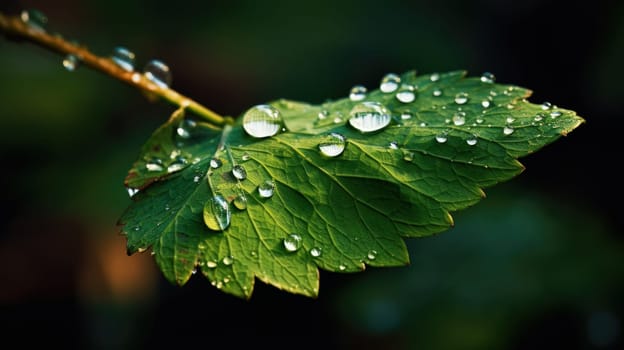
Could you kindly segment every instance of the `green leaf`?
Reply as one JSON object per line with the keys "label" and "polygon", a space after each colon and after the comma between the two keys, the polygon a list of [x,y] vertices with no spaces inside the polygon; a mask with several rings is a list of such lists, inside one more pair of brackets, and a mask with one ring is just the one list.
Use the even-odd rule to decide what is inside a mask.
{"label": "green leaf", "polygon": [[[417,76],[414,71],[402,74],[400,88],[394,92],[370,91],[361,102],[346,98],[317,105],[278,99],[270,103],[282,116],[284,130],[271,137],[255,138],[246,133],[239,117],[236,125],[217,132],[192,117],[177,112],[151,136],[126,178],[126,186],[139,191],[120,220],[130,254],[151,248],[157,263],[168,280],[183,285],[198,268],[219,290],[249,299],[256,279],[292,293],[315,297],[319,291],[318,269],[344,273],[362,271],[367,266],[402,266],[410,262],[403,238],[426,236],[446,230],[454,224],[450,213],[475,204],[484,196],[483,188],[511,179],[524,169],[517,158],[530,154],[573,130],[584,121],[572,111],[546,104],[538,105],[527,101],[531,91],[520,87],[493,83],[487,76],[466,78],[463,71]],[[349,123],[351,109],[364,102],[381,104],[391,116],[390,124],[375,132],[361,132]],[[345,138],[344,152],[336,156],[326,156],[319,151],[319,144],[331,138],[333,132]],[[231,217],[219,217],[209,229],[204,220],[205,213],[211,219],[214,196],[225,199]],[[397,93],[413,86],[414,101],[402,103]],[[267,181],[273,184],[273,195],[267,198],[258,191]],[[223,214],[226,208],[215,206]]]}

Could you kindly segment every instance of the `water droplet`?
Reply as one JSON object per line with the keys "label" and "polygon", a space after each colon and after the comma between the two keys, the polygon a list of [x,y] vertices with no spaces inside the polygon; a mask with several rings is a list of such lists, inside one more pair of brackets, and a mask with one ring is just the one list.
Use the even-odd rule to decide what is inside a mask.
{"label": "water droplet", "polygon": [[231,212],[228,203],[222,195],[216,195],[208,200],[204,206],[203,213],[204,222],[209,229],[216,231],[222,231],[226,229],[230,224],[231,220]]}
{"label": "water droplet", "polygon": [[403,84],[398,91],[395,96],[400,102],[405,103],[410,103],[414,101],[416,96],[414,86],[405,84]]}
{"label": "water droplet", "polygon": [[475,120],[477,124],[482,124],[484,121],[484,119],[480,117],[479,117]]}
{"label": "water droplet", "polygon": [[25,23],[30,26],[30,28],[34,29],[41,32],[45,32],[45,28],[47,24],[48,20],[46,15],[42,12],[35,9],[28,10],[23,10],[20,15],[21,20]]}
{"label": "water droplet", "polygon": [[473,135],[466,139],[466,143],[471,146],[472,146],[476,145],[478,141],[478,137],[475,135]]}
{"label": "water droplet", "polygon": [[223,283],[225,284],[229,283],[231,279],[230,277],[226,276],[225,278],[224,276]]}
{"label": "water droplet", "polygon": [[129,196],[131,198],[139,192],[139,189],[135,188],[127,187],[126,189]]}
{"label": "water droplet", "polygon": [[378,254],[376,250],[370,250],[367,254],[367,258],[370,260],[375,260],[377,255]]}
{"label": "water droplet", "polygon": [[453,124],[457,126],[460,126],[465,124],[465,112],[457,112],[452,118]]}
{"label": "water droplet", "polygon": [[329,111],[325,110],[323,110],[318,113],[318,118],[319,120],[323,120],[327,118],[329,115]]}
{"label": "water droplet", "polygon": [[146,169],[149,171],[161,171],[164,169],[163,165],[163,161],[159,158],[151,158],[146,164]]}
{"label": "water droplet", "polygon": [[481,103],[482,107],[485,108],[489,108],[491,104],[492,103],[488,100],[483,100]]}
{"label": "water droplet", "polygon": [[206,245],[202,242],[198,243],[198,248],[199,250],[203,250],[206,249]]}
{"label": "water droplet", "polygon": [[191,272],[194,276],[197,272],[197,269],[195,268],[193,268]]}
{"label": "water droplet", "polygon": [[395,141],[393,141],[389,143],[389,148],[395,150],[396,150],[400,147],[398,147],[398,143]]}
{"label": "water droplet", "polygon": [[289,236],[283,239],[283,244],[285,249],[290,252],[294,252],[300,249],[301,248],[302,238],[298,234],[292,233],[294,234],[287,235]]}
{"label": "water droplet", "polygon": [[432,94],[434,97],[438,97],[442,95],[442,90],[440,89],[437,89],[433,90]]}
{"label": "water droplet", "polygon": [[171,85],[172,79],[172,75],[170,70],[168,66],[163,62],[159,60],[150,60],[145,66],[143,72],[144,76],[153,83],[162,88],[167,88]]}
{"label": "water droplet", "polygon": [[439,143],[444,143],[448,141],[447,133],[443,132],[435,136],[435,140]]}
{"label": "water droplet", "polygon": [[167,170],[170,173],[178,171],[186,167],[188,163],[188,161],[185,157],[181,156],[176,156],[174,160],[168,165]]}
{"label": "water droplet", "polygon": [[400,77],[397,75],[393,73],[389,73],[383,77],[380,83],[380,90],[384,93],[389,93],[394,92],[398,88],[401,81]]}
{"label": "water droplet", "polygon": [[514,128],[510,126],[505,126],[503,129],[503,134],[506,135],[510,135],[514,132]]}
{"label": "water droplet", "polygon": [[544,102],[543,104],[542,102],[541,109],[544,110],[548,110],[552,108],[552,104],[549,102]]}
{"label": "water droplet", "polygon": [[550,114],[551,118],[555,119],[556,118],[562,115],[563,114],[559,111],[552,111]]}
{"label": "water droplet", "polygon": [[209,261],[206,262],[206,267],[207,267],[212,269],[217,267],[218,266],[217,262],[209,260]]}
{"label": "water droplet", "polygon": [[422,122],[418,125],[421,127],[426,127],[427,125],[427,123],[423,121],[424,122]]}
{"label": "water droplet", "polygon": [[225,256],[222,260],[223,264],[227,266],[229,266],[233,264],[234,260],[233,256],[229,255],[231,256]]}
{"label": "water droplet", "polygon": [[515,121],[515,118],[510,116],[509,115],[506,119],[506,123],[511,123]]}
{"label": "water droplet", "polygon": [[342,271],[346,270],[346,266],[341,264],[340,266],[339,264],[339,270]]}
{"label": "water droplet", "polygon": [[484,72],[481,76],[480,78],[481,82],[488,83],[493,83],[495,80],[495,75],[489,72]]}
{"label": "water droplet", "polygon": [[412,152],[408,151],[404,151],[403,156],[403,160],[408,162],[412,162],[414,158],[415,154]]}
{"label": "water droplet", "polygon": [[350,117],[349,121],[350,125],[361,132],[365,133],[377,131],[382,129],[389,125],[391,118],[390,114],[386,108],[381,104],[377,102],[363,102],[354,106],[350,113]]}
{"label": "water droplet", "polygon": [[258,186],[258,192],[261,198],[269,198],[273,196],[275,188],[275,186],[274,182],[270,180],[266,180]]}
{"label": "water droplet", "polygon": [[434,73],[430,75],[430,81],[435,82],[439,80],[440,78],[440,74],[438,73]]}
{"label": "water droplet", "polygon": [[464,92],[457,93],[454,100],[456,104],[458,104],[462,105],[468,102],[468,94]]}
{"label": "water droplet", "polygon": [[210,167],[213,169],[217,169],[222,166],[222,161],[220,159],[216,158],[212,158],[210,161]]}
{"label": "water droplet", "polygon": [[247,199],[245,195],[241,193],[236,197],[234,198],[233,203],[236,208],[240,210],[245,210],[247,207]]}
{"label": "water droplet", "polygon": [[201,179],[201,177],[199,176],[194,176],[193,181],[194,183],[198,183]]}
{"label": "water droplet", "polygon": [[539,114],[537,114],[534,118],[534,120],[538,122],[543,120],[543,115]]}
{"label": "water droplet", "polygon": [[63,66],[67,71],[72,72],[76,70],[80,64],[80,60],[77,56],[72,54],[69,54],[63,59],[62,64]]}
{"label": "water droplet", "polygon": [[185,140],[191,138],[193,130],[197,127],[197,124],[194,120],[184,119],[179,122],[179,123],[176,129],[175,130],[175,137],[180,139],[184,139]]}
{"label": "water droplet", "polygon": [[120,67],[126,71],[130,72],[134,70],[135,58],[135,54],[126,48],[124,47],[115,47],[111,56],[112,61]]}
{"label": "water droplet", "polygon": [[359,101],[363,100],[366,96],[367,90],[363,85],[356,85],[351,88],[350,92],[349,97],[351,101]]}
{"label": "water droplet", "polygon": [[403,120],[407,120],[411,119],[413,115],[412,113],[408,111],[405,111],[401,113],[401,119]]}
{"label": "water droplet", "polygon": [[250,159],[250,155],[246,152],[242,154],[241,159],[244,162],[248,161]]}
{"label": "water droplet", "polygon": [[270,105],[263,104],[261,105],[257,105],[246,111],[243,117],[243,127],[250,136],[257,138],[262,138],[274,136],[279,132],[282,126],[282,118],[280,113],[277,109]]}
{"label": "water droplet", "polygon": [[247,175],[246,171],[242,165],[235,165],[232,169],[232,174],[235,178],[239,180],[243,180],[246,179]]}
{"label": "water droplet", "polygon": [[320,151],[324,156],[331,157],[335,157],[343,153],[345,149],[346,145],[346,141],[345,137],[341,134],[337,133],[331,133],[324,136],[318,146]]}
{"label": "water droplet", "polygon": [[322,253],[322,249],[318,247],[315,247],[310,250],[310,255],[313,257],[320,257]]}

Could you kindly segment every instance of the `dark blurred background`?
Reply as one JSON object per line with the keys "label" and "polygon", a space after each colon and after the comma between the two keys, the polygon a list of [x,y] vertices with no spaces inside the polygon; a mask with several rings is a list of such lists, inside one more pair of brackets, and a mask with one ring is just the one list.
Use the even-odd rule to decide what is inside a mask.
{"label": "dark blurred background", "polygon": [[466,69],[471,76],[493,71],[499,81],[533,89],[532,103],[549,102],[578,112],[587,121],[575,131],[522,160],[527,170],[516,178],[486,190],[488,197],[473,207],[455,214],[456,227],[436,236],[408,241],[412,264],[406,268],[372,269],[356,274],[321,273],[321,290],[317,300],[291,295],[259,282],[249,302],[225,295],[198,274],[183,288],[165,282],[149,254],[125,255],[125,239],[117,234],[116,221],[130,201],[122,183],[125,175],[150,133],[167,119],[173,107],[148,101],[135,89],[84,67],[72,73],[65,71],[58,56],[33,45],[0,39],[0,104],[3,205],[0,211],[0,332],[4,343],[14,339],[22,347],[42,343],[65,348],[114,349],[253,346],[274,348],[397,349],[621,349],[624,344],[624,241],[621,213],[621,162],[624,41],[624,2],[599,0],[558,2],[532,0],[322,1],[210,1],[193,3],[182,1],[1,1],[0,10],[6,13],[35,8],[49,16],[49,27],[105,56],[118,44],[134,50],[140,67],[151,58],[163,59],[173,70],[173,87],[225,115],[237,116],[249,106],[281,97],[315,103],[344,96],[355,83],[375,88],[383,74],[414,69],[421,73]]}

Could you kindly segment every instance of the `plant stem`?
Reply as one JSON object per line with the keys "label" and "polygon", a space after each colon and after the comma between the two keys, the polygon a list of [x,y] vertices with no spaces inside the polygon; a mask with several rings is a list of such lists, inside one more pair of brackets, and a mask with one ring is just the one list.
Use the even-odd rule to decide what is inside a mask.
{"label": "plant stem", "polygon": [[93,53],[83,46],[67,41],[58,34],[52,35],[39,28],[33,27],[26,23],[19,16],[8,16],[0,12],[0,32],[4,32],[10,39],[29,41],[39,46],[64,56],[73,55],[79,59],[81,63],[91,68],[109,75],[114,78],[137,88],[150,96],[159,97],[173,104],[193,112],[215,126],[221,126],[232,123],[232,119],[220,115],[191,99],[169,88],[160,86],[152,82],[139,72],[125,70],[118,65],[108,57],[102,57]]}

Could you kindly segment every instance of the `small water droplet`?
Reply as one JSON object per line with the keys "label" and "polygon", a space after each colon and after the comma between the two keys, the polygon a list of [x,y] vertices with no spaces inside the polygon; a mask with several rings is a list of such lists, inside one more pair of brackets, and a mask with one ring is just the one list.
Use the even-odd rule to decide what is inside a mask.
{"label": "small water droplet", "polygon": [[201,179],[201,177],[199,176],[194,176],[193,181],[194,183],[198,183]]}
{"label": "small water droplet", "polygon": [[442,90],[440,89],[435,89],[432,91],[432,95],[435,97],[438,97],[442,95]]}
{"label": "small water droplet", "polygon": [[398,100],[403,103],[410,103],[414,101],[416,96],[414,86],[405,84],[403,84],[397,92],[395,96],[397,100]]}
{"label": "small water droplet", "polygon": [[538,122],[543,120],[543,115],[539,114],[537,114],[534,118],[535,121]]}
{"label": "small water droplet", "polygon": [[155,171],[153,172],[161,171],[164,169],[163,162],[160,158],[151,158],[146,164],[146,169],[149,171]]}
{"label": "small water droplet", "polygon": [[210,167],[213,169],[217,169],[222,166],[222,161],[220,159],[216,158],[212,158],[210,161]]}
{"label": "small water droplet", "polygon": [[351,88],[350,92],[349,97],[351,101],[360,101],[366,98],[367,88],[362,85],[356,85]]}
{"label": "small water droplet", "polygon": [[231,279],[231,277],[226,276],[225,278],[224,276],[223,283],[225,284],[229,283]]}
{"label": "small water droplet", "polygon": [[126,71],[130,72],[134,70],[135,60],[135,54],[131,51],[124,47],[119,46],[114,48],[111,57],[112,61],[120,67]]}
{"label": "small water droplet", "polygon": [[562,115],[563,114],[559,111],[552,111],[550,114],[551,118],[555,119],[556,118]]}
{"label": "small water droplet", "polygon": [[139,192],[139,189],[135,188],[127,187],[126,189],[129,196],[131,198]]}
{"label": "small water droplet", "polygon": [[167,170],[170,173],[178,171],[182,169],[187,166],[188,162],[188,160],[183,156],[176,156],[174,160],[168,165]]}
{"label": "small water droplet", "polygon": [[209,261],[206,262],[206,267],[207,267],[212,269],[217,267],[218,266],[217,262],[209,260]]}
{"label": "small water droplet", "polygon": [[244,162],[248,161],[251,158],[250,155],[246,152],[242,154],[241,159]]}
{"label": "small water droplet", "polygon": [[435,140],[439,143],[443,143],[447,142],[448,138],[446,133],[443,132],[435,136]]}
{"label": "small water droplet", "polygon": [[544,102],[543,104],[542,102],[541,109],[544,110],[548,110],[552,108],[552,104],[549,102]]}
{"label": "small water droplet", "polygon": [[179,122],[177,127],[175,130],[175,136],[176,138],[185,140],[191,138],[193,130],[197,127],[197,122],[193,121],[195,120],[184,119]]}
{"label": "small water droplet", "polygon": [[322,120],[326,119],[329,115],[329,111],[327,110],[323,110],[318,113],[318,119],[321,120]]}
{"label": "small water droplet", "polygon": [[514,128],[510,126],[505,126],[503,129],[503,134],[506,135],[510,135],[514,132]]}
{"label": "small water droplet", "polygon": [[335,157],[343,153],[345,149],[346,145],[346,141],[345,137],[341,134],[337,133],[331,133],[324,136],[318,146],[320,151],[324,156],[331,157]]}
{"label": "small water droplet", "polygon": [[202,242],[198,243],[198,248],[199,250],[203,250],[206,249],[206,245]]}
{"label": "small water droplet", "polygon": [[230,256],[226,256],[222,259],[222,263],[227,266],[229,266],[233,264],[234,260],[233,256],[229,255]]}
{"label": "small water droplet", "polygon": [[481,75],[480,80],[481,82],[488,83],[493,83],[495,80],[495,75],[489,72],[485,72]]}
{"label": "small water droplet", "polygon": [[440,74],[438,73],[434,73],[430,75],[430,81],[435,82],[439,80],[440,78]]}
{"label": "small water droplet", "polygon": [[465,124],[465,112],[457,112],[452,118],[453,124],[457,126],[460,126]]}
{"label": "small water droplet", "polygon": [[369,250],[367,254],[367,258],[370,260],[375,260],[377,255],[378,254],[376,250]]}
{"label": "small water droplet", "polygon": [[208,228],[214,231],[222,231],[229,227],[231,220],[231,213],[230,208],[228,203],[222,195],[216,195],[208,200],[204,206],[203,213],[204,222]]}
{"label": "small water droplet", "polygon": [[411,119],[413,115],[412,113],[408,111],[405,111],[401,113],[401,119],[403,120],[407,120]]}
{"label": "small water droplet", "polygon": [[301,236],[297,234],[293,233],[287,237],[283,239],[283,245],[286,250],[290,252],[294,252],[300,249],[301,248],[302,240]]}
{"label": "small water droplet", "polygon": [[339,270],[342,271],[346,270],[346,266],[341,264],[340,266],[339,264]]}
{"label": "small water droplet", "polygon": [[45,32],[45,28],[48,22],[47,16],[42,12],[38,10],[34,9],[28,10],[23,10],[20,15],[21,20],[31,28],[41,32]]}
{"label": "small water droplet", "polygon": [[484,119],[480,117],[479,117],[475,120],[477,124],[480,124],[484,122]]}
{"label": "small water droplet", "polygon": [[403,156],[403,160],[408,162],[412,162],[414,158],[415,154],[412,152],[408,151],[404,151]]}
{"label": "small water droplet", "polygon": [[167,88],[171,85],[172,79],[172,75],[170,70],[168,66],[163,62],[159,60],[151,60],[144,66],[143,73],[146,78],[161,88]]}
{"label": "small water droplet", "polygon": [[400,77],[397,75],[393,73],[389,73],[383,77],[380,83],[380,90],[384,93],[389,93],[394,92],[398,88],[401,81]]}
{"label": "small water droplet", "polygon": [[256,138],[262,138],[274,136],[280,131],[283,122],[281,114],[275,107],[265,104],[257,105],[246,111],[243,117],[243,127],[247,134]]}
{"label": "small water droplet", "polygon": [[232,169],[232,174],[235,178],[239,180],[243,180],[246,179],[247,175],[246,171],[242,165],[235,165]]}
{"label": "small water droplet", "polygon": [[506,123],[513,123],[515,120],[515,118],[510,116],[509,115],[506,119]]}
{"label": "small water droplet", "polygon": [[350,125],[361,132],[365,133],[377,131],[382,129],[389,125],[391,118],[390,114],[386,108],[381,104],[377,102],[363,102],[354,106],[350,112],[350,116],[349,121]]}
{"label": "small water droplet", "polygon": [[72,54],[69,54],[63,59],[62,64],[63,66],[67,71],[72,72],[76,70],[80,64],[80,60],[77,56]]}
{"label": "small water droplet", "polygon": [[194,276],[197,272],[197,269],[195,268],[193,268],[191,272]]}
{"label": "small water droplet", "polygon": [[240,194],[234,198],[233,203],[236,208],[240,210],[245,210],[247,207],[247,199],[245,195],[241,193],[242,194]]}
{"label": "small water droplet", "polygon": [[142,253],[146,251],[148,248],[146,247],[139,247],[137,250],[138,253]]}
{"label": "small water droplet", "polygon": [[388,147],[391,149],[396,150],[399,148],[398,145],[399,144],[395,141],[391,141],[393,142],[390,142]]}
{"label": "small water droplet", "polygon": [[424,122],[420,122],[419,126],[422,127],[426,127],[427,125],[427,123],[423,121]]}
{"label": "small water droplet", "polygon": [[466,103],[467,103],[469,98],[467,93],[463,92],[457,93],[454,100],[456,104],[462,105]]}
{"label": "small water droplet", "polygon": [[275,188],[275,186],[274,182],[270,180],[266,180],[258,186],[258,192],[261,198],[269,198],[273,196]]}
{"label": "small water droplet", "polygon": [[310,250],[310,255],[313,257],[320,257],[322,253],[322,249],[318,247],[315,247]]}
{"label": "small water droplet", "polygon": [[488,100],[483,100],[481,103],[482,107],[485,108],[489,108],[491,104],[492,103]]}
{"label": "small water droplet", "polygon": [[472,146],[476,145],[478,141],[478,137],[475,135],[473,135],[466,139],[466,143],[471,146]]}

